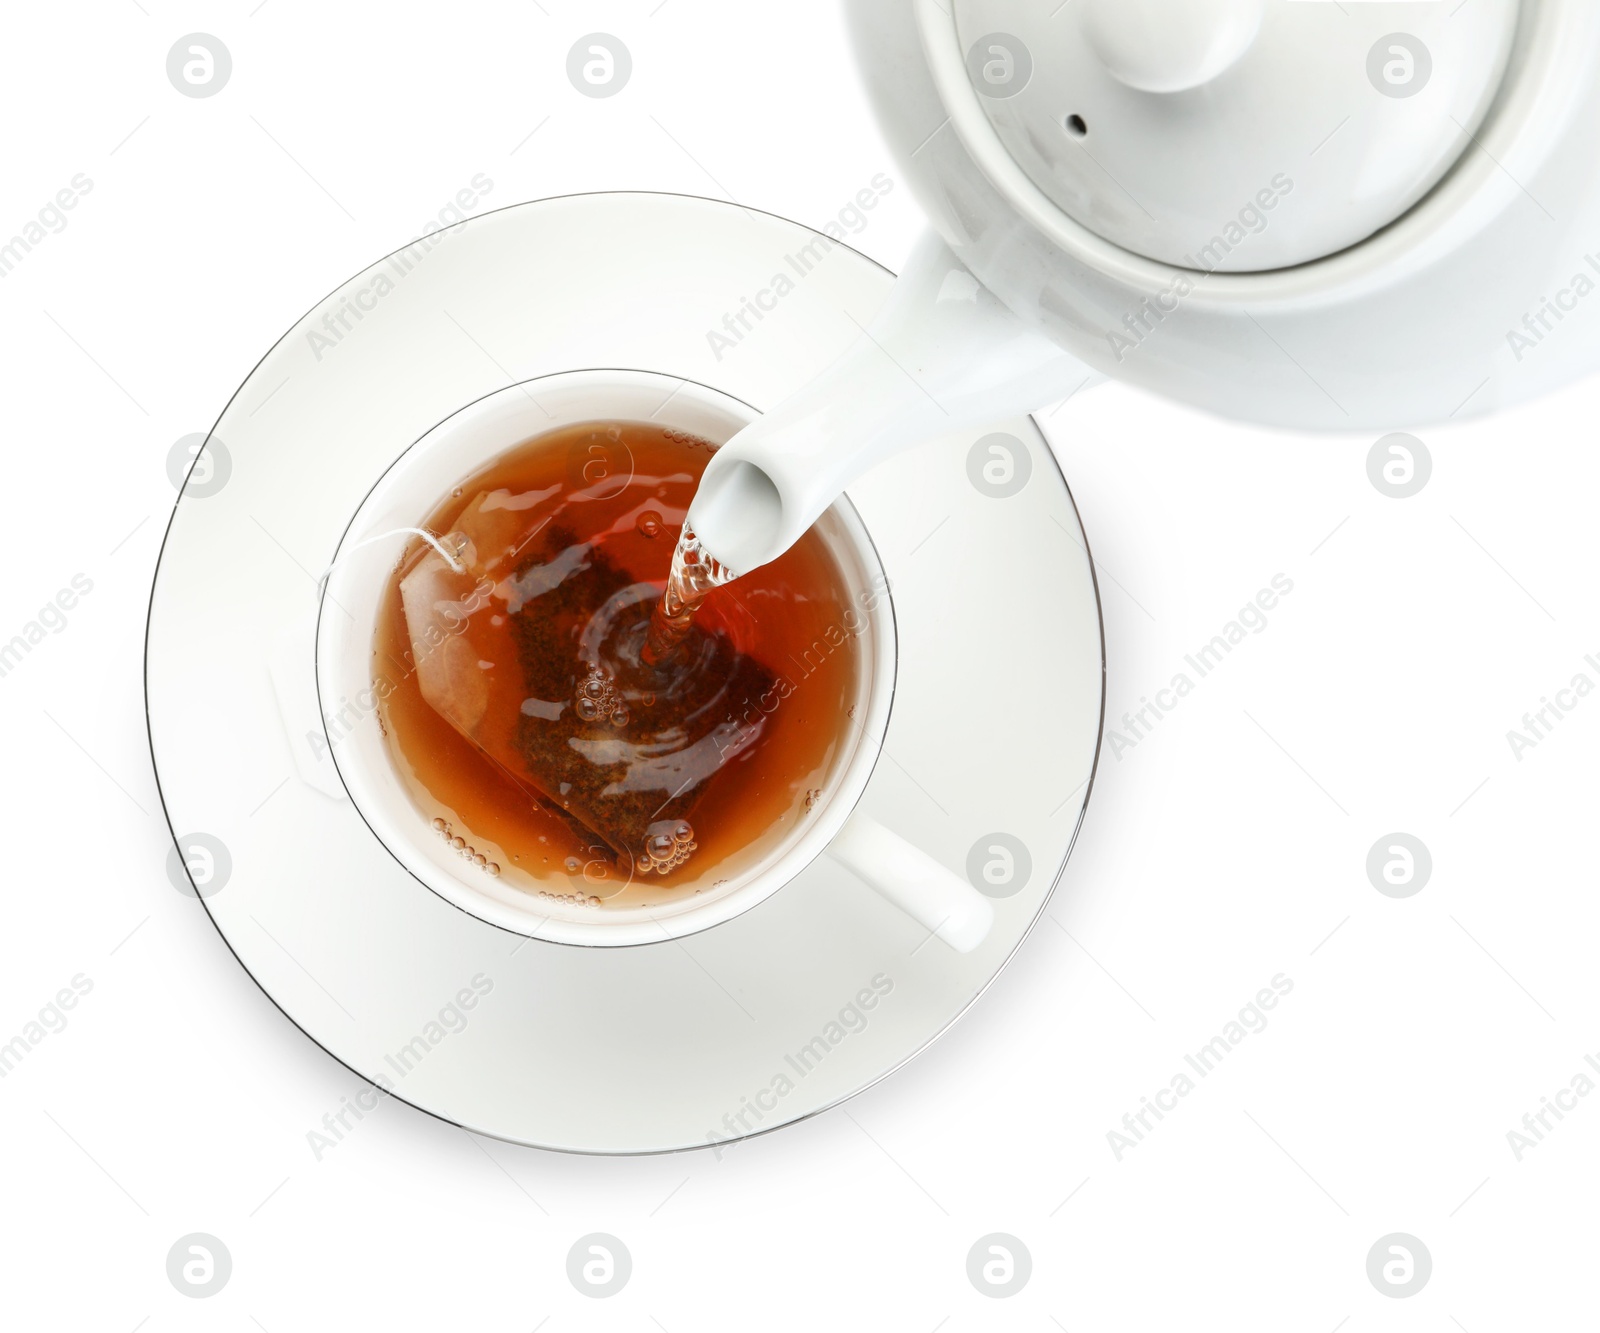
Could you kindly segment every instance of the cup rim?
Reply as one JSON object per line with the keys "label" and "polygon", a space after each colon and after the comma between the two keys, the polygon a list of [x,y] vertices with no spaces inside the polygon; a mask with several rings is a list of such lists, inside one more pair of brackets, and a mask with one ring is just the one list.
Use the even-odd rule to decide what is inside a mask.
{"label": "cup rim", "polygon": [[[357,814],[385,851],[420,884],[455,908],[494,927],[526,938],[578,947],[625,948],[683,939],[745,914],[790,882],[827,849],[857,806],[877,766],[889,725],[898,675],[898,635],[892,590],[874,541],[847,494],[841,493],[826,512],[838,519],[843,536],[882,593],[872,616],[872,648],[862,659],[872,678],[864,693],[866,715],[853,748],[821,813],[783,841],[765,864],[743,871],[747,881],[709,901],[656,917],[640,908],[626,920],[582,922],[539,912],[532,894],[526,906],[502,903],[429,860],[390,813],[392,802],[373,790],[359,766],[340,762],[341,745],[325,735],[335,774]],[[360,518],[418,448],[447,428],[471,430],[472,419],[492,411],[490,405],[532,385],[564,388],[603,377],[608,381],[596,390],[672,386],[667,402],[687,392],[712,409],[729,410],[746,423],[761,416],[752,405],[712,385],[670,373],[626,367],[581,367],[532,377],[504,385],[461,405],[423,432],[393,458],[358,501],[340,535],[330,566],[319,581],[314,647],[314,672],[319,718],[327,731],[327,679],[341,655],[329,651],[326,608]],[[534,429],[525,439],[590,418],[575,415],[570,422],[552,422]],[[411,812],[420,822],[425,815],[411,803]],[[479,461],[489,462],[511,444]],[[354,782],[346,767],[358,769]]]}

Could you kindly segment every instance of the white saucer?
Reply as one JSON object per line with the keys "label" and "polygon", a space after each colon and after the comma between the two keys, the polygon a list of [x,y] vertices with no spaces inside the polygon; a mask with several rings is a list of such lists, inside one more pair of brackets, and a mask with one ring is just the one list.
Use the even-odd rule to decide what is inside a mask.
{"label": "white saucer", "polygon": [[1097,759],[1103,697],[1103,641],[1093,572],[1073,502],[1046,443],[1027,418],[938,442],[881,466],[849,491],[891,578],[901,657],[886,745],[861,807],[944,863],[998,895],[996,929],[974,954],[955,954],[824,856],[754,910],[687,940],[609,950],[532,941],[481,922],[419,884],[383,847],[350,804],[300,777],[267,662],[316,609],[318,581],[358,503],[395,456],[460,406],[519,380],[590,366],[646,369],[702,382],[764,409],[841,353],[885,297],[892,276],[862,256],[794,223],[731,205],[667,194],[600,194],[541,201],[479,216],[425,249],[381,260],[317,306],[266,355],[223,412],[168,528],[153,592],[145,663],[150,734],[167,820],[192,863],[204,906],[238,959],[288,1017],[342,1063],[417,1107],[482,1134],[572,1152],[672,1151],[773,1129],[834,1105],[896,1068],[946,1028],[994,978],[1044,908],[1076,836]]}

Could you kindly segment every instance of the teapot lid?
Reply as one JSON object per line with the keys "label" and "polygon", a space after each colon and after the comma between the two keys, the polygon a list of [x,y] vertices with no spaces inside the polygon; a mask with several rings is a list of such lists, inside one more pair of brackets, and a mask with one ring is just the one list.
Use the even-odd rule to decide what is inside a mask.
{"label": "teapot lid", "polygon": [[1037,188],[1082,226],[1135,255],[1202,272],[1258,272],[1306,263],[1354,245],[1409,211],[1468,149],[1502,83],[1517,26],[1518,0],[1408,6],[1399,32],[1393,5],[1237,0],[1081,0],[1055,10],[1035,0],[955,0],[955,32],[971,84],[1003,147]]}

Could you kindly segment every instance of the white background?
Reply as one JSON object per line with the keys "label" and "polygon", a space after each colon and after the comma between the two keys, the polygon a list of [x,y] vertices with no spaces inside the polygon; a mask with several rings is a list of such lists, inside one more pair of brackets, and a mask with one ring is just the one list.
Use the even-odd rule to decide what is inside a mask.
{"label": "white background", "polygon": [[[174,892],[142,716],[141,653],[146,599],[172,492],[165,461],[176,439],[206,429],[263,351],[325,292],[422,229],[477,172],[494,181],[483,208],[572,191],[639,187],[726,197],[821,227],[880,171],[896,186],[852,244],[898,268],[920,228],[918,210],[870,119],[833,5],[719,0],[477,0],[459,5],[94,0],[8,7],[0,53],[0,241],[81,171],[94,188],[0,284],[9,571],[0,586],[0,642],[82,573],[94,588],[0,683],[6,819],[0,1044],[81,973],[93,990],[0,1081],[0,1323],[47,1329],[481,1329],[1014,1328],[1507,1329],[1589,1325],[1600,1095],[1583,1098],[1519,1161],[1506,1136],[1600,1052],[1593,827],[1596,696],[1518,760],[1505,734],[1600,654],[1592,584],[1598,384],[1491,421],[1423,432],[1435,472],[1417,497],[1388,499],[1367,480],[1370,438],[1313,439],[1222,424],[1108,385],[1045,417],[1101,566],[1113,722],[1165,683],[1277,573],[1295,584],[1269,619],[1145,739],[1104,762],[1079,845],[1048,914],[1006,973],[943,1041],[847,1107],[725,1153],[632,1160],[574,1159],[480,1140],[391,1101],[318,1162],[305,1136],[362,1084],[288,1024],[237,965],[194,900]],[[1269,1020],[1119,1161],[1107,1137],[1279,972],[1294,983]],[[581,98],[564,77],[567,49],[596,29],[620,35],[634,57],[631,84],[613,99]],[[171,44],[195,30],[218,35],[234,57],[231,82],[210,99],[180,97],[164,73]],[[1012,1299],[987,1299],[966,1278],[968,1248],[995,1230],[1018,1236],[1033,1254],[1033,1279]],[[212,1299],[187,1299],[165,1275],[172,1242],[196,1230],[220,1236],[233,1256],[232,1280]],[[1365,1275],[1372,1243],[1397,1230],[1421,1238],[1434,1258],[1431,1282],[1409,1300],[1380,1295]],[[568,1247],[595,1230],[625,1241],[634,1276],[617,1297],[586,1299],[565,1278]],[[1382,897],[1366,877],[1368,849],[1395,830],[1425,841],[1435,870],[1415,897]],[[1019,690],[1050,689],[1049,663],[1017,663]]]}

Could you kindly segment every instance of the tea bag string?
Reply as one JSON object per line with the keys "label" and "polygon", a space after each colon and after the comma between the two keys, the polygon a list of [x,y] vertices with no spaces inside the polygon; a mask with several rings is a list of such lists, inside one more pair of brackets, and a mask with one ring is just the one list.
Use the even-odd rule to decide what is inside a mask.
{"label": "tea bag string", "polygon": [[328,580],[336,569],[353,555],[354,551],[364,546],[387,540],[393,537],[405,535],[420,537],[444,560],[453,572],[461,574],[466,572],[466,566],[460,561],[458,556],[447,549],[436,534],[428,530],[416,527],[400,527],[373,536],[354,543],[322,573],[317,582],[317,593],[319,600],[325,593]]}

